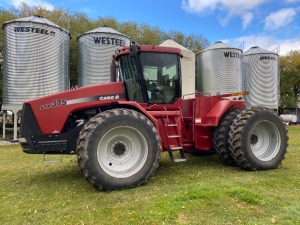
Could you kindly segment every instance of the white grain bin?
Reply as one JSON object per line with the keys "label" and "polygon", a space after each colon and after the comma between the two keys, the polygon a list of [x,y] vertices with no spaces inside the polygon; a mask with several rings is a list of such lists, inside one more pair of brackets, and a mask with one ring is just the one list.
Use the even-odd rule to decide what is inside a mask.
{"label": "white grain bin", "polygon": [[111,28],[107,27],[102,27],[86,32],[78,36],[77,40],[78,44],[78,84],[80,87],[85,86],[96,84],[100,84],[110,82],[110,68],[112,57],[115,53],[118,48],[130,45],[131,39],[127,36]]}
{"label": "white grain bin", "polygon": [[222,42],[218,41],[209,47],[198,53],[196,58],[197,70],[196,75],[197,73],[197,84],[196,88],[198,92],[208,93],[212,95],[216,95],[225,94],[242,91],[242,50],[238,48],[233,47]]}
{"label": "white grain bin", "polygon": [[247,107],[257,107],[255,106],[267,107],[273,109],[278,109],[279,96],[279,92],[278,65],[278,56],[276,53],[263,49],[259,47],[255,46],[244,52],[243,57],[243,68],[244,86],[245,90],[249,92],[249,95],[245,97]]}
{"label": "white grain bin", "polygon": [[4,59],[3,64],[3,110],[12,110],[15,114],[22,109],[23,102],[32,99],[53,93],[68,89],[69,87],[69,44],[71,36],[69,32],[50,21],[40,16],[33,16],[22,18],[7,22],[3,24],[4,36],[3,44],[4,48],[3,55]]}
{"label": "white grain bin", "polygon": [[160,46],[171,47],[179,48],[182,51],[183,57],[181,60],[181,64],[182,82],[181,80],[182,86],[182,96],[188,95],[185,97],[188,98],[194,96],[189,94],[195,94],[195,53],[194,53],[183,46],[182,46],[174,41],[169,39],[164,42],[160,44]]}

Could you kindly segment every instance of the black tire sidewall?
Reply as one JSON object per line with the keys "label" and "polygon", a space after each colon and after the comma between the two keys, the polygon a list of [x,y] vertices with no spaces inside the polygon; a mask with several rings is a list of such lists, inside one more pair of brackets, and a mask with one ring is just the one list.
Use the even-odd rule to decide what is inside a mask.
{"label": "black tire sidewall", "polygon": [[[157,139],[155,130],[153,130],[154,125],[150,126],[149,123],[149,119],[138,119],[146,116],[142,115],[138,115],[137,117],[131,116],[134,114],[122,114],[120,115],[112,115],[108,117],[101,121],[93,131],[88,142],[87,153],[87,160],[85,165],[90,174],[94,179],[96,183],[94,185],[100,184],[100,189],[108,190],[117,189],[122,189],[134,187],[142,184],[151,175],[153,168],[153,164],[155,164],[158,159],[158,155],[160,154],[160,149],[158,143],[153,143]],[[134,128],[140,132],[144,137],[148,146],[148,153],[147,158],[142,168],[135,174],[129,177],[125,178],[119,178],[113,177],[107,174],[101,167],[98,161],[97,153],[98,145],[102,137],[110,130],[118,126],[129,126]],[[103,113],[109,113],[108,111]]]}
{"label": "black tire sidewall", "polygon": [[[238,115],[238,113],[242,110],[240,109],[233,109],[233,110],[226,112],[221,119],[218,126],[214,131],[213,140],[213,144],[214,148],[217,153],[218,157],[227,165],[232,166],[237,166],[237,164],[234,159],[229,148],[229,133],[232,125],[234,121],[233,121]],[[221,138],[218,137],[221,136]]]}
{"label": "black tire sidewall", "polygon": [[[243,134],[241,142],[244,155],[245,158],[252,168],[255,168],[259,170],[264,170],[276,168],[280,163],[283,159],[286,152],[287,144],[287,140],[286,129],[281,119],[277,115],[272,112],[268,110],[260,110],[250,117],[247,122],[243,129]],[[268,161],[263,161],[257,158],[254,154],[251,148],[251,133],[255,126],[262,121],[267,121],[273,123],[278,129],[281,141],[278,153],[274,158]]]}

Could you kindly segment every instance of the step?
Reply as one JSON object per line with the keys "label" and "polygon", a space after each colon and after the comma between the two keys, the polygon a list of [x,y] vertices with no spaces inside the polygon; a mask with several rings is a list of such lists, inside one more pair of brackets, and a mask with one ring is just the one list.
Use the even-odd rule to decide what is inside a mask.
{"label": "step", "polygon": [[179,135],[169,135],[168,138],[179,138],[181,136]]}
{"label": "step", "polygon": [[186,161],[185,157],[184,159],[182,158],[178,158],[180,159],[174,159],[174,162],[185,162]]}
{"label": "step", "polygon": [[172,150],[179,150],[183,148],[180,146],[174,146],[169,148]]}
{"label": "step", "polygon": [[181,116],[181,115],[180,111],[176,111],[178,110],[174,111],[148,111],[149,113],[155,117],[164,117],[162,118],[169,117],[176,117]]}
{"label": "step", "polygon": [[[176,146],[172,147],[171,146],[168,150],[168,152],[169,156],[172,161],[177,163],[178,162],[182,162],[186,161],[185,155],[184,153],[184,149],[183,151],[182,147]],[[179,148],[176,150],[179,150],[180,156],[179,158],[174,158],[173,151],[174,149],[172,149],[174,148]]]}
{"label": "step", "polygon": [[196,145],[193,143],[183,143],[183,146],[189,148],[190,147],[194,147]]}
{"label": "step", "polygon": [[166,124],[166,126],[171,127],[176,127],[178,125],[176,124]]}

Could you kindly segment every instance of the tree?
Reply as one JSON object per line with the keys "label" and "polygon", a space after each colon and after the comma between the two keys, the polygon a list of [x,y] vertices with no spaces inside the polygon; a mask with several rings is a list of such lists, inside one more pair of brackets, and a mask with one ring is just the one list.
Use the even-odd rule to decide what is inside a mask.
{"label": "tree", "polygon": [[[4,33],[2,27],[1,27],[0,34],[0,111],[2,107],[2,82],[3,72],[2,68],[3,58],[3,47]],[[12,20],[16,18],[16,16],[11,13],[0,8],[0,25],[2,26],[6,21],[8,21]]]}
{"label": "tree", "polygon": [[164,34],[166,35],[162,38],[165,40],[167,39],[171,39],[173,40],[179,44],[183,46],[197,54],[198,53],[205,48],[209,46],[209,41],[201,35],[197,34],[194,33],[194,34],[185,35],[184,33],[177,31],[171,31],[171,32]]}
{"label": "tree", "polygon": [[280,57],[280,84],[281,101],[280,103],[281,107],[294,107],[296,106],[300,96],[300,50],[295,50],[297,51],[291,51],[286,55]]}

